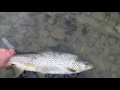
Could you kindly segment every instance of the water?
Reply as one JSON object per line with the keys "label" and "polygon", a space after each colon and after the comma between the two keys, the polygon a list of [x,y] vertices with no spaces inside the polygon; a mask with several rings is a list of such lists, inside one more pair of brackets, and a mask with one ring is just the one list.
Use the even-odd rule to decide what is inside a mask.
{"label": "water", "polygon": [[[29,51],[35,52],[39,52],[45,48],[49,47],[53,49],[54,50],[63,51],[73,53],[75,53],[82,57],[86,59],[94,65],[94,68],[88,71],[83,72],[82,74],[73,75],[70,77],[79,77],[87,75],[86,77],[95,78],[119,78],[120,76],[120,69],[119,71],[120,63],[120,32],[120,14],[117,12],[0,12],[0,33],[6,36],[7,39],[14,45],[16,49],[22,52]],[[7,48],[2,43],[1,41],[0,46],[1,47],[3,47]],[[48,75],[50,77],[54,77],[52,76]]]}

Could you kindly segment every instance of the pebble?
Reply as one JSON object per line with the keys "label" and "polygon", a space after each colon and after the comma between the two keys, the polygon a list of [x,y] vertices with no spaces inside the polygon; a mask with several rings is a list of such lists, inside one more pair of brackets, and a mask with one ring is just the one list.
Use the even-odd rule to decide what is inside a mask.
{"label": "pebble", "polygon": [[110,12],[109,21],[115,22],[118,22],[120,20],[119,17],[119,13],[117,12],[112,12],[111,14]]}
{"label": "pebble", "polygon": [[117,74],[120,79],[120,69],[117,73]]}
{"label": "pebble", "polygon": [[93,12],[92,15],[94,18],[100,21],[104,21],[106,17],[106,14],[103,12]]}
{"label": "pebble", "polygon": [[119,54],[116,56],[117,60],[119,60],[120,62],[120,54]]}
{"label": "pebble", "polygon": [[115,38],[108,38],[108,43],[111,45],[113,45],[117,42]]}
{"label": "pebble", "polygon": [[115,26],[115,30],[116,29],[118,34],[120,34],[120,24],[119,24]]}
{"label": "pebble", "polygon": [[50,38],[48,38],[47,41],[46,41],[48,46],[50,47],[54,47],[58,44],[54,39]]}
{"label": "pebble", "polygon": [[112,73],[112,78],[118,78],[118,75],[116,73]]}
{"label": "pebble", "polygon": [[99,71],[100,78],[111,78],[112,76],[111,72],[107,69],[105,70],[104,70],[100,72]]}
{"label": "pebble", "polygon": [[112,35],[116,36],[117,34],[115,30],[114,30],[112,26],[105,25],[100,28],[101,32],[102,32],[108,35]]}
{"label": "pebble", "polygon": [[78,25],[82,24],[86,24],[91,25],[91,24],[93,20],[93,19],[87,16],[79,16],[75,18],[77,19],[76,20]]}
{"label": "pebble", "polygon": [[112,64],[111,67],[111,72],[117,72],[119,69],[118,65],[114,64]]}
{"label": "pebble", "polygon": [[114,57],[109,55],[107,58],[110,62],[112,62],[116,59]]}
{"label": "pebble", "polygon": [[63,40],[65,39],[65,34],[64,30],[60,29],[56,29],[51,32],[50,33],[51,36],[56,39]]}
{"label": "pebble", "polygon": [[40,35],[44,38],[48,38],[49,36],[49,35],[48,31],[42,30],[41,32],[40,30]]}

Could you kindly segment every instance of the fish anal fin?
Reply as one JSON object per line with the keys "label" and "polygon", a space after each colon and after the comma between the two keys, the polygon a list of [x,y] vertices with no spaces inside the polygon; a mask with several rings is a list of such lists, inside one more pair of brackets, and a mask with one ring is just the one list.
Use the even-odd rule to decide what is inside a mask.
{"label": "fish anal fin", "polygon": [[39,78],[45,78],[45,74],[40,72],[38,72],[36,73]]}

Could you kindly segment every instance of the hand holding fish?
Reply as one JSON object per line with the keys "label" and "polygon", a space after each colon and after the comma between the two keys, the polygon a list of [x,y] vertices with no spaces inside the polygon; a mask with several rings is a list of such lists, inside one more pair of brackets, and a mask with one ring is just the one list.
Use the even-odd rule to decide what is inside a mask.
{"label": "hand holding fish", "polygon": [[0,69],[7,67],[8,67],[12,64],[8,63],[9,60],[15,52],[14,49],[11,49],[7,50],[9,49],[0,48]]}

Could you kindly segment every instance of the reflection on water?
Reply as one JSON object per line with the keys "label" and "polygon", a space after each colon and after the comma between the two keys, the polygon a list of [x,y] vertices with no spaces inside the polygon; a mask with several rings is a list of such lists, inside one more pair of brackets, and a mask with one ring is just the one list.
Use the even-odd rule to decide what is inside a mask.
{"label": "reflection on water", "polygon": [[[0,33],[6,36],[7,39],[14,45],[16,49],[22,52],[28,51],[39,52],[43,50],[45,48],[49,47],[55,50],[78,54],[80,57],[84,58],[90,62],[93,63],[94,67],[93,69],[84,72],[82,73],[87,73],[87,77],[104,78],[115,78],[120,77],[120,69],[119,71],[120,63],[120,33],[120,17],[118,12],[66,12],[17,12],[0,12]],[[1,43],[0,43],[0,47],[6,47]],[[1,71],[0,74],[1,76]]]}

